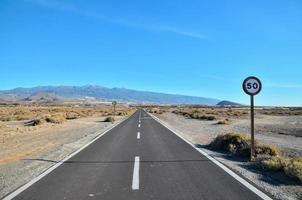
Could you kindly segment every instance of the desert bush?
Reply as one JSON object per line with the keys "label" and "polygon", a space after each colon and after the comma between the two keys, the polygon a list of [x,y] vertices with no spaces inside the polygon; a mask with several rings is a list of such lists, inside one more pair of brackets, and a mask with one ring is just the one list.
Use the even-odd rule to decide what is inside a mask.
{"label": "desert bush", "polygon": [[216,119],[215,116],[200,115],[196,114],[189,114],[190,118],[194,119],[205,120],[212,121]]}
{"label": "desert bush", "polygon": [[210,143],[210,147],[216,150],[221,150],[226,151],[232,153],[241,154],[243,155],[248,154],[248,151],[250,147],[249,143],[250,143],[249,139],[246,136],[246,135],[238,133],[228,133],[223,135],[219,135]]}
{"label": "desert bush", "polygon": [[[73,119],[82,117],[93,116],[103,116],[107,113],[112,111],[111,107],[103,106],[103,105],[91,107],[91,106],[85,107],[87,106],[76,106],[78,107],[68,105],[64,106],[58,105],[25,105],[13,106],[9,105],[11,106],[6,106],[0,107],[0,121],[12,121],[27,120],[34,119],[40,116],[46,116],[60,115],[67,119]],[[131,109],[127,107],[120,106],[116,108],[118,112],[129,112]],[[53,121],[50,118],[49,121]]]}
{"label": "desert bush", "polygon": [[173,110],[172,113],[174,114],[178,114],[176,115],[180,114],[180,111],[178,110]]}
{"label": "desert bush", "polygon": [[284,108],[286,109],[278,108],[274,108],[270,109],[264,109],[257,111],[259,112],[266,115],[272,115],[287,116],[298,115],[302,115],[302,110],[299,108]]}
{"label": "desert bush", "polygon": [[301,183],[302,181],[302,157],[297,157],[299,158],[295,158],[291,159],[284,169],[284,172],[289,176],[300,181]]}
{"label": "desert bush", "polygon": [[[236,133],[228,133],[223,135],[219,135],[210,143],[210,147],[216,150],[220,150],[225,151],[242,156],[246,157],[250,155],[250,144],[251,146],[250,138],[245,135],[246,134]],[[278,148],[273,145],[258,145],[256,140],[255,142],[255,154],[260,156],[276,156],[280,153],[279,152]]]}
{"label": "desert bush", "polygon": [[225,125],[229,124],[229,120],[227,119],[223,119],[225,120],[220,120],[216,123],[219,125]]}
{"label": "desert bush", "polygon": [[157,114],[162,114],[166,111],[163,110],[159,110]]}
{"label": "desert bush", "polygon": [[120,111],[122,112],[118,112],[118,116],[124,116],[128,115],[128,112],[124,111]]}
{"label": "desert bush", "polygon": [[260,145],[256,145],[255,150],[255,154],[258,155],[276,156],[279,155],[279,150],[276,146],[269,144],[262,144]]}
{"label": "desert bush", "polygon": [[13,119],[13,117],[11,116],[3,116],[2,118],[1,116],[1,121],[12,121]]}
{"label": "desert bush", "polygon": [[76,119],[80,117],[81,116],[77,113],[73,112],[68,112],[67,114],[66,112],[66,117],[64,117],[68,120]]}
{"label": "desert bush", "polygon": [[282,157],[272,156],[273,157],[268,157],[264,159],[263,158],[260,162],[260,166],[264,169],[274,171],[278,171],[282,170],[286,167],[288,160]]}
{"label": "desert bush", "polygon": [[165,111],[161,109],[157,108],[151,108],[147,109],[147,112],[157,114],[163,114]]}
{"label": "desert bush", "polygon": [[110,116],[111,117],[106,117],[104,121],[105,122],[114,122],[115,120],[115,118]]}
{"label": "desert bush", "polygon": [[48,116],[45,118],[46,122],[51,123],[60,124],[64,122],[66,120],[65,117],[64,117],[60,115],[51,115],[53,116]]}

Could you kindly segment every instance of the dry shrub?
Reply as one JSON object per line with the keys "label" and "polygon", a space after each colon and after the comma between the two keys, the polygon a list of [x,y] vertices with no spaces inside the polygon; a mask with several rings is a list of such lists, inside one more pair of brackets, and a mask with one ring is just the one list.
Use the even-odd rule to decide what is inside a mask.
{"label": "dry shrub", "polygon": [[173,110],[172,113],[177,114],[177,115],[181,113],[180,112],[179,110]]}
{"label": "dry shrub", "polygon": [[[255,150],[256,155],[260,155],[259,163],[262,168],[267,170],[276,171],[283,171],[287,175],[292,178],[293,178],[302,182],[302,157],[295,158],[291,159],[280,157],[278,156],[279,152],[278,148],[273,145],[256,145]],[[246,135],[238,133],[227,133],[229,134],[219,135],[210,143],[210,147],[215,150],[221,150],[236,154],[242,156],[250,156],[250,139]]]}
{"label": "dry shrub", "polygon": [[217,125],[225,125],[229,124],[229,119],[225,119],[223,120],[219,120],[217,123]]}
{"label": "dry shrub", "polygon": [[302,157],[294,158],[290,159],[276,156],[273,156],[262,159],[260,162],[260,166],[264,169],[272,171],[282,171],[287,175],[292,178],[301,182],[302,182]]}
{"label": "dry shrub", "polygon": [[302,110],[301,108],[297,108],[293,107],[291,108],[278,108],[264,109],[257,111],[259,112],[266,115],[270,115],[285,116],[289,116],[302,115]]}
{"label": "dry shrub", "polygon": [[280,155],[279,154],[279,150],[276,146],[269,144],[262,144],[260,145],[256,145],[255,150],[255,154],[258,155],[276,156]]}
{"label": "dry shrub", "polygon": [[283,170],[286,166],[288,162],[288,160],[282,157],[272,156],[273,157],[268,157],[260,161],[260,166],[264,169],[274,171],[279,171]]}
{"label": "dry shrub", "polygon": [[246,135],[238,133],[228,133],[223,135],[219,135],[210,143],[210,147],[216,150],[221,150],[226,151],[231,153],[240,154],[244,154],[244,156],[250,147],[249,142],[250,144],[249,140]]}
{"label": "dry shrub", "polygon": [[284,172],[289,176],[295,179],[300,181],[301,183],[302,181],[302,157],[297,157],[299,158],[294,158],[290,160],[286,167],[284,168]]}
{"label": "dry shrub", "polygon": [[1,119],[1,121],[12,121],[13,119],[13,117],[11,116],[2,116]]}
{"label": "dry shrub", "polygon": [[68,112],[67,114],[66,112],[66,117],[64,117],[68,120],[77,119],[81,116],[77,113],[73,112]]}
{"label": "dry shrub", "polygon": [[[210,147],[211,147],[216,150],[220,150],[225,151],[245,157],[250,156],[250,149],[251,143],[250,138],[245,135],[246,134],[236,133],[228,133],[223,135],[219,135],[210,143]],[[261,156],[276,156],[280,153],[279,152],[278,148],[273,145],[258,145],[256,140],[255,143],[256,143],[255,148],[255,154]]]}
{"label": "dry shrub", "polygon": [[[100,105],[94,106],[76,106],[78,107],[67,105],[23,105],[14,106],[12,105],[5,106],[0,106],[0,121],[10,121],[29,120],[34,119],[40,116],[46,116],[60,115],[67,119],[73,119],[82,117],[93,116],[102,116],[106,113],[112,112],[112,108],[109,106]],[[131,110],[131,108],[124,106],[118,106],[116,111],[125,114]]]}
{"label": "dry shrub", "polygon": [[218,107],[212,108],[214,107],[196,108],[188,107],[184,106],[184,107],[179,108],[172,111],[172,113],[179,115],[182,115],[189,118],[205,120],[215,120],[217,118],[223,118],[230,117],[237,118],[245,116],[249,113],[244,109],[228,108]]}
{"label": "dry shrub", "polygon": [[119,113],[118,111],[118,116],[127,116],[128,114],[128,112],[126,111],[120,111]]}
{"label": "dry shrub", "polygon": [[216,119],[215,116],[210,116],[212,115],[208,116],[206,115],[192,114],[188,114],[189,117],[193,119],[205,120],[212,121]]}
{"label": "dry shrub", "polygon": [[110,117],[105,118],[104,122],[114,122],[115,120],[115,118],[110,116]]}
{"label": "dry shrub", "polygon": [[51,115],[53,116],[48,116],[45,118],[46,122],[58,124],[64,123],[62,122],[66,121],[65,117],[64,117],[61,115]]}
{"label": "dry shrub", "polygon": [[157,114],[162,114],[166,112],[166,110],[165,109],[155,108],[150,108],[146,110],[148,111],[146,112]]}

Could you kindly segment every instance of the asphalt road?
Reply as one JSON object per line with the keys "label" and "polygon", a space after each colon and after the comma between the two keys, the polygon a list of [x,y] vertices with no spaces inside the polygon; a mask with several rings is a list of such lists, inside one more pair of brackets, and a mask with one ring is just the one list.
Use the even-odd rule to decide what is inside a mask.
{"label": "asphalt road", "polygon": [[133,200],[137,199],[176,200],[180,199],[184,200],[221,199],[239,200],[237,199],[251,200],[260,199],[256,194],[235,179],[165,127],[152,118],[144,110],[138,110],[136,113],[74,156],[47,175],[16,196],[14,199],[39,200],[51,199],[56,200],[64,199],[77,200],[93,199],[114,200],[120,199]]}

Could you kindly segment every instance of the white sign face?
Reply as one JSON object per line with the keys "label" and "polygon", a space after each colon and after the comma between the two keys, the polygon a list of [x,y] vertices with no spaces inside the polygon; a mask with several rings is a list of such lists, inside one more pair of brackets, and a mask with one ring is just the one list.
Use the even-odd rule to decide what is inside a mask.
{"label": "white sign face", "polygon": [[245,79],[243,83],[243,90],[249,95],[256,95],[261,91],[262,87],[261,81],[258,78],[254,77],[249,77]]}

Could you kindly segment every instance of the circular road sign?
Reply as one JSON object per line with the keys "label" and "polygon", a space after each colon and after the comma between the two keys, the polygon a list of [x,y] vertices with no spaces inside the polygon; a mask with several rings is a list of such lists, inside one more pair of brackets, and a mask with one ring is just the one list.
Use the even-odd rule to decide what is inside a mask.
{"label": "circular road sign", "polygon": [[262,87],[261,81],[256,77],[252,76],[247,78],[246,78],[243,83],[243,88],[244,92],[251,96],[256,95],[261,91]]}
{"label": "circular road sign", "polygon": [[117,101],[113,101],[112,104],[112,105],[116,105],[117,103]]}

